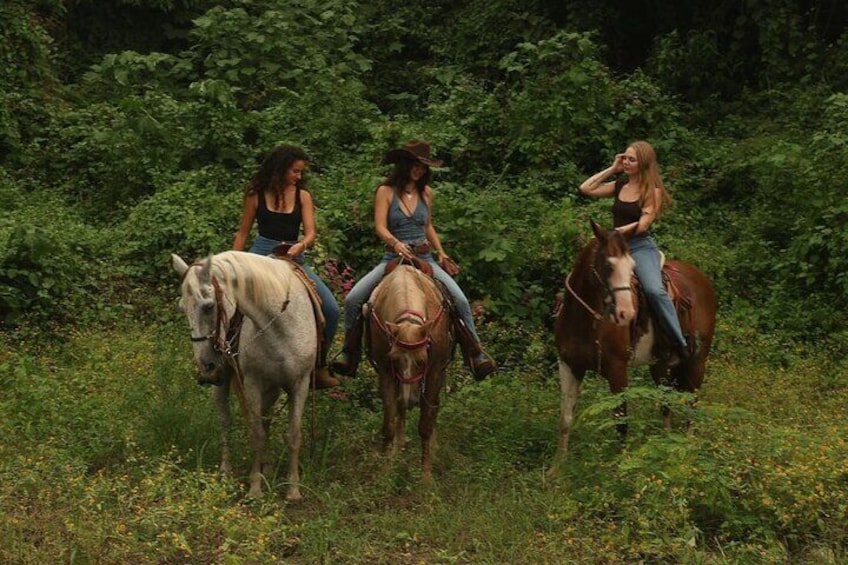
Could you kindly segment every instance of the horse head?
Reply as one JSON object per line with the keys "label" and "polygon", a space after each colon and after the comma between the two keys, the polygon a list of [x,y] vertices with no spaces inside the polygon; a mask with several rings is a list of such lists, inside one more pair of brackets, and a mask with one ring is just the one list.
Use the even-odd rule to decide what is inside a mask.
{"label": "horse head", "polygon": [[226,329],[226,314],[221,303],[220,291],[216,287],[212,273],[212,256],[193,265],[188,265],[178,256],[172,253],[172,263],[175,270],[182,278],[180,308],[186,315],[190,328],[195,363],[199,371],[197,379],[199,384],[222,384],[225,376],[226,363],[221,353],[222,336]]}
{"label": "horse head", "polygon": [[604,299],[605,310],[610,320],[619,325],[627,325],[634,319],[635,311],[634,295],[631,289],[631,282],[633,275],[635,263],[630,254],[627,240],[635,233],[635,226],[626,230],[604,229],[592,220],[591,225],[597,241],[592,270],[603,285],[605,294]]}
{"label": "horse head", "polygon": [[406,312],[394,322],[385,322],[390,346],[388,356],[391,363],[394,368],[395,376],[402,382],[415,383],[425,376],[428,368],[430,337],[430,332],[433,325],[433,320],[425,321],[422,315],[415,312]]}

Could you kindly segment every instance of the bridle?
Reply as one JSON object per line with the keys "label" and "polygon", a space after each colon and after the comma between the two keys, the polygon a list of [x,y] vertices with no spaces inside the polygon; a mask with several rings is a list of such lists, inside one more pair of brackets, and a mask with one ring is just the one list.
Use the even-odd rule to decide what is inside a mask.
{"label": "bridle", "polygon": [[597,264],[597,257],[600,253],[600,245],[595,252],[594,260],[592,261],[591,272],[600,283],[604,291],[604,314],[598,312],[579,296],[571,286],[570,281],[573,271],[569,272],[566,281],[566,287],[570,294],[594,317],[596,321],[600,321],[604,319],[604,315],[611,317],[615,317],[615,294],[618,292],[629,292],[633,289],[630,285],[626,286],[610,286],[608,278],[603,277],[598,271]]}
{"label": "bridle", "polygon": [[[239,370],[237,356],[246,348],[247,344],[240,344],[240,336],[242,328],[243,314],[237,305],[231,317],[227,320],[224,302],[225,297],[222,287],[215,276],[211,274],[211,282],[214,292],[216,310],[215,329],[205,336],[190,335],[190,340],[194,343],[210,341],[215,352],[224,357],[238,374]],[[254,340],[267,330],[281,314],[285,312],[290,301],[288,295],[279,312],[254,334],[252,340]],[[189,268],[202,265],[196,262]]]}
{"label": "bridle", "polygon": [[[230,358],[237,356],[237,351],[234,352],[233,344],[236,344],[241,328],[241,323],[237,324],[238,327],[231,327],[231,321],[242,319],[237,308],[231,320],[226,320],[226,314],[223,301],[223,292],[217,278],[212,275],[211,282],[214,291],[216,312],[215,318],[215,329],[207,335],[203,336],[197,336],[191,335],[190,340],[195,343],[207,341],[211,341],[213,349],[218,353]],[[226,334],[223,338],[221,328],[227,328]]]}
{"label": "bridle", "polygon": [[[386,339],[390,350],[394,345],[406,351],[413,351],[423,348],[427,349],[426,362],[422,373],[408,377],[404,377],[399,374],[391,358],[389,360],[391,373],[398,381],[404,384],[415,384],[423,381],[430,368],[430,349],[433,342],[429,330],[421,340],[410,342],[398,339],[391,333],[384,323],[376,314],[373,308],[369,308],[370,317],[381,331]],[[417,311],[408,309],[401,312],[394,323],[407,322],[417,325],[422,326],[427,322],[425,315]],[[432,320],[434,324],[444,316],[447,309],[442,304],[436,315]]]}

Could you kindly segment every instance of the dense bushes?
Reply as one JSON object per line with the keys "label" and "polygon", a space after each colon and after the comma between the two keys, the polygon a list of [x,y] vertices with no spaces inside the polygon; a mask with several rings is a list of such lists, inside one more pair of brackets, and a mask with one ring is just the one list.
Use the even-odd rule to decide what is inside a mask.
{"label": "dense bushes", "polygon": [[[611,68],[603,32],[579,32],[564,26],[564,14],[526,5],[518,20],[533,24],[523,31],[489,7],[455,6],[457,13],[479,9],[504,28],[497,47],[489,51],[471,39],[460,49],[460,32],[469,22],[442,22],[431,9],[410,5],[395,13],[381,2],[361,6],[345,2],[303,0],[280,11],[277,3],[255,0],[216,6],[198,17],[169,53],[120,51],[101,57],[78,84],[58,89],[48,30],[20,2],[4,6],[3,46],[7,69],[25,64],[31,73],[4,71],[0,163],[4,168],[4,198],[21,206],[7,211],[3,260],[5,312],[27,312],[48,289],[39,249],[66,241],[67,227],[50,221],[31,226],[43,192],[62,194],[53,204],[67,209],[79,232],[98,230],[99,239],[81,235],[84,256],[62,278],[88,277],[101,259],[119,265],[121,288],[160,280],[163,258],[172,250],[190,257],[227,248],[238,220],[240,192],[264,152],[282,140],[303,145],[313,157],[312,184],[319,205],[320,241],[313,260],[361,274],[380,252],[371,227],[371,192],[385,170],[380,162],[385,150],[415,136],[430,140],[447,166],[436,175],[438,225],[451,251],[463,264],[462,285],[496,317],[511,323],[541,324],[585,231],[588,217],[607,220],[608,207],[576,197],[575,190],[582,177],[607,165],[613,154],[635,137],[654,141],[678,205],[656,229],[668,252],[697,263],[715,279],[725,306],[755,307],[763,327],[805,332],[814,327],[829,328],[837,322],[824,306],[844,303],[848,267],[843,259],[845,207],[833,181],[844,170],[846,101],[814,78],[807,63],[787,71],[810,86],[745,95],[715,81],[731,80],[739,70],[714,55],[728,39],[723,31],[701,28],[688,36],[675,31],[657,37],[644,72]],[[773,67],[793,49],[838,61],[824,46],[801,46],[794,30],[783,45],[776,40],[779,29],[798,29],[788,20],[758,27],[759,57]],[[202,4],[153,3],[148,8],[186,14]],[[396,52],[406,53],[418,68],[395,64]],[[376,14],[387,16],[381,27],[365,19]],[[466,64],[459,53],[486,53]],[[574,20],[589,21],[601,12],[593,10]],[[685,19],[682,10],[663,17]],[[428,35],[427,26],[445,28]]]}

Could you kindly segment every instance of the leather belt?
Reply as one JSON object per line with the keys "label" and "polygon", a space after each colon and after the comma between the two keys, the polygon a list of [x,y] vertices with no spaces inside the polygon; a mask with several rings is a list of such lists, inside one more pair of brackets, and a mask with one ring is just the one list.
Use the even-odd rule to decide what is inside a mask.
{"label": "leather belt", "polygon": [[[419,255],[425,255],[429,253],[431,249],[429,242],[414,243],[402,242],[407,245],[414,254]],[[387,250],[392,253],[395,253],[394,247],[386,246]]]}

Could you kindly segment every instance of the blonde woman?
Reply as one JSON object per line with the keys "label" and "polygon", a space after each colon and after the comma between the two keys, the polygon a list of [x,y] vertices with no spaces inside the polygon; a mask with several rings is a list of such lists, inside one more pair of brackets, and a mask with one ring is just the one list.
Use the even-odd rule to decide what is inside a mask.
{"label": "blonde woman", "polygon": [[[660,252],[649,230],[653,222],[671,201],[670,195],[664,186],[654,148],[645,141],[635,141],[629,145],[624,153],[616,155],[612,165],[586,179],[580,186],[581,194],[595,198],[610,197],[614,199],[612,210],[614,227],[619,230],[631,232],[629,243],[631,255],[635,262],[635,272],[645,293],[650,308],[658,318],[661,327],[671,339],[680,362],[689,358],[687,343],[683,335],[675,309],[663,285],[661,275]],[[624,177],[614,180],[609,178],[624,172]]]}

